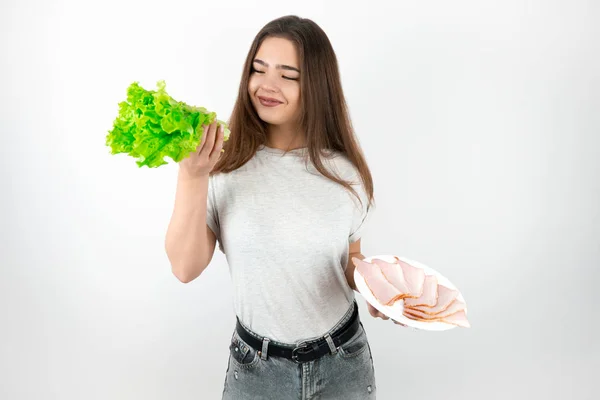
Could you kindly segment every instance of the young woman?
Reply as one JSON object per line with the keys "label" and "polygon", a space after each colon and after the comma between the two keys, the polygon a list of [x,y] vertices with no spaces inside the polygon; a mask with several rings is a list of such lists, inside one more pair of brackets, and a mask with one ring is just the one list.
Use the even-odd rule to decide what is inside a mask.
{"label": "young woman", "polygon": [[[377,389],[370,346],[355,301],[352,256],[361,259],[361,235],[372,210],[374,198],[372,177],[353,132],[344,99],[336,57],[328,38],[321,28],[311,20],[288,16],[269,22],[254,39],[244,66],[238,97],[229,122],[231,136],[224,144],[223,131],[214,124],[207,126],[197,151],[180,163],[175,205],[166,240],[166,249],[174,274],[184,283],[198,277],[210,263],[216,246],[226,255],[233,284],[236,325],[230,344],[230,356],[224,384],[223,399],[375,399]],[[387,318],[369,305],[369,311],[374,317]]]}

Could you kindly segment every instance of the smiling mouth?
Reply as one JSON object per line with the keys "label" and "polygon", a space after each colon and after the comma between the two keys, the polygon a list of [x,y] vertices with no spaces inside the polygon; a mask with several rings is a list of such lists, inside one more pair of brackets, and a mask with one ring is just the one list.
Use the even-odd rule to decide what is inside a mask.
{"label": "smiling mouth", "polygon": [[260,104],[267,107],[274,107],[283,104],[283,103],[275,99],[267,98],[259,96],[258,97]]}

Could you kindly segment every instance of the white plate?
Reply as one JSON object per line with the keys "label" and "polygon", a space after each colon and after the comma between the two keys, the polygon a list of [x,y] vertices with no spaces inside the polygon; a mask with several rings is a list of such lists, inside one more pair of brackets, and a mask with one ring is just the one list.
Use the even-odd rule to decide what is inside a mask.
{"label": "white plate", "polygon": [[[355,283],[358,290],[365,300],[382,313],[394,320],[410,327],[423,330],[436,331],[444,331],[458,327],[452,324],[436,321],[432,322],[426,322],[418,321],[408,318],[403,315],[404,305],[404,301],[397,301],[391,306],[382,305],[373,295],[363,279],[362,275],[355,269],[354,274]],[[438,284],[441,284],[451,289],[458,290],[448,279],[435,270],[423,264],[405,257],[398,256],[399,259],[407,263],[424,270],[427,275],[435,275],[438,280]],[[395,262],[394,255],[378,255],[366,258],[362,261],[371,262],[375,258],[390,262]],[[460,291],[456,298],[464,303],[464,299]],[[465,313],[467,312],[465,307]]]}

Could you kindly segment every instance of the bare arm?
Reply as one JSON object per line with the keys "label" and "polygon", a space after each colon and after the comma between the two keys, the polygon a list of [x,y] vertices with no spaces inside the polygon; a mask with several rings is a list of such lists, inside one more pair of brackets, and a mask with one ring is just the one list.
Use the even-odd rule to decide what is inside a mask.
{"label": "bare arm", "polygon": [[351,244],[350,243],[348,262],[345,272],[346,279],[349,285],[353,290],[358,291],[354,279],[354,274],[355,266],[352,260],[353,256],[362,260],[367,257],[361,254],[361,240],[359,240]]}
{"label": "bare arm", "polygon": [[174,208],[165,239],[165,249],[174,275],[183,283],[187,283],[197,278],[206,268],[212,259],[216,243],[215,235],[206,224],[208,183],[209,176],[190,177],[180,171],[178,177]]}

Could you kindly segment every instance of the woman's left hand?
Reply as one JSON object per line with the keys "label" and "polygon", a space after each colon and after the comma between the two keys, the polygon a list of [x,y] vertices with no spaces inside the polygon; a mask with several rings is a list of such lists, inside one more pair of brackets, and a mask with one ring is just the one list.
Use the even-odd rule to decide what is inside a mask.
{"label": "woman's left hand", "polygon": [[[386,320],[390,319],[389,317],[382,313],[374,307],[369,303],[367,301],[367,305],[369,313],[375,318],[382,318],[380,319]],[[406,327],[406,325],[396,321],[392,319],[392,320],[395,324],[400,325]]]}

